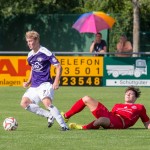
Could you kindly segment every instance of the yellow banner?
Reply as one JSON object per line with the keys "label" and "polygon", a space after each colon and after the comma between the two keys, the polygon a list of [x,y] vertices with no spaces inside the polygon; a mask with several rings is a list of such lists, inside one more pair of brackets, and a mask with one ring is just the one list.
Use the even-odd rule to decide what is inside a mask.
{"label": "yellow banner", "polygon": [[[57,58],[60,62],[62,66],[63,69],[62,76],[66,77],[70,77],[72,76],[77,77],[81,76],[86,77],[96,76],[101,77],[103,76],[103,57],[81,56],[57,56]],[[0,86],[22,86],[22,83],[27,80],[30,72],[30,67],[27,62],[26,59],[28,58],[25,56],[0,56]],[[51,69],[51,76],[55,76],[55,69],[53,66]]]}
{"label": "yellow banner", "polygon": [[[103,57],[96,57],[86,56],[88,57],[84,56],[59,56],[57,57],[62,66],[63,69],[62,76],[101,76],[102,78],[103,74]],[[53,67],[52,70],[52,77],[53,75],[54,73],[55,75],[55,71]]]}

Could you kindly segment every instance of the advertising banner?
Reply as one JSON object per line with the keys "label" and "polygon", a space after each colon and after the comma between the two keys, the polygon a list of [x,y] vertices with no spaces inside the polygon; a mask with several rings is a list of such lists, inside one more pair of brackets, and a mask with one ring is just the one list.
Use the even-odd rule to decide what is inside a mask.
{"label": "advertising banner", "polygon": [[30,67],[27,63],[26,58],[25,56],[0,56],[0,86],[22,86],[22,83],[26,81],[29,75]]}
{"label": "advertising banner", "polygon": [[150,59],[147,57],[140,57],[126,58],[108,57],[104,59],[104,70],[103,85],[106,86],[132,86],[130,85],[137,86],[150,86],[150,65]]}
{"label": "advertising banner", "polygon": [[[57,56],[57,57],[61,64],[63,69],[62,76],[60,83],[60,85],[65,86],[71,85],[72,86],[84,86],[82,85],[88,86],[92,86],[90,85],[96,86],[100,86],[103,75],[103,57],[83,56]],[[27,57],[25,56],[0,56],[0,86],[22,86],[23,82],[27,81],[30,71],[30,67],[26,61]],[[56,70],[53,66],[51,69],[51,76],[54,78],[56,74]]]}

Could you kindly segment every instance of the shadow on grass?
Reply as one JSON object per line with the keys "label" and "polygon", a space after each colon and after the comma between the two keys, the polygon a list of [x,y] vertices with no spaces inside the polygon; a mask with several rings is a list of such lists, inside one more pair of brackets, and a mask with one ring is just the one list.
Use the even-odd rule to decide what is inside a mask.
{"label": "shadow on grass", "polygon": [[142,130],[140,129],[145,130],[146,130],[148,129],[144,128],[140,127],[142,128],[129,128],[125,130],[140,130],[138,129]]}

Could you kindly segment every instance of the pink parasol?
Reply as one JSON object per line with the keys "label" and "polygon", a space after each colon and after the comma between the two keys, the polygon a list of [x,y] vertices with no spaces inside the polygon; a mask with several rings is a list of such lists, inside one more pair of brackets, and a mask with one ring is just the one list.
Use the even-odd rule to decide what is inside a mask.
{"label": "pink parasol", "polygon": [[113,24],[115,23],[115,19],[103,12],[88,12],[90,13],[86,13],[80,16],[76,22],[74,23],[72,27],[78,31],[78,32],[83,33],[96,33],[102,30],[103,30],[107,29],[112,28]]}

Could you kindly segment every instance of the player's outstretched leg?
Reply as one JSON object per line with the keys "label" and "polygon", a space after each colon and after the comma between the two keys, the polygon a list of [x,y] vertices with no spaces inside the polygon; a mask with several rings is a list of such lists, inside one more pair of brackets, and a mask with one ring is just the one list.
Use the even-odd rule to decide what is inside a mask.
{"label": "player's outstretched leg", "polygon": [[27,110],[40,116],[47,118],[48,122],[48,127],[51,127],[52,126],[54,122],[54,118],[50,112],[42,108],[41,108],[36,104],[29,104],[28,107],[24,108]]}
{"label": "player's outstretched leg", "polygon": [[65,122],[68,122],[69,118],[76,114],[77,113],[78,113],[84,109],[86,105],[85,104],[82,99],[80,99],[76,102],[75,103],[71,108],[71,109],[64,113],[63,111],[61,114],[63,117]]}
{"label": "player's outstretched leg", "polygon": [[69,129],[66,124],[62,116],[57,108],[53,105],[52,104],[49,108],[50,111],[53,116],[61,127],[62,132],[63,131],[65,131],[69,130]]}
{"label": "player's outstretched leg", "polygon": [[61,112],[61,114],[63,118],[65,123],[67,123],[69,121],[69,117],[68,119],[66,118],[65,117],[65,113],[63,112]]}
{"label": "player's outstretched leg", "polygon": [[95,129],[99,129],[100,127],[100,125],[96,126],[94,126],[94,124],[95,120],[90,123],[86,125],[82,125],[75,123],[71,123],[69,124],[69,128],[72,129],[84,130]]}
{"label": "player's outstretched leg", "polygon": [[54,123],[55,118],[52,116],[51,111],[50,114],[48,118],[47,117],[48,124],[48,128],[50,128]]}
{"label": "player's outstretched leg", "polygon": [[82,130],[83,128],[81,127],[83,126],[76,123],[70,123],[69,126],[70,129],[75,129]]}

